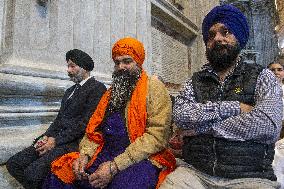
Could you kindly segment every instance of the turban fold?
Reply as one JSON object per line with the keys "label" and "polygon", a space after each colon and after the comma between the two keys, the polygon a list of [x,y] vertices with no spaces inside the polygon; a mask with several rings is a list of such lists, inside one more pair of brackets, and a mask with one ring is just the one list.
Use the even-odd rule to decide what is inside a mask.
{"label": "turban fold", "polygon": [[69,51],[66,53],[66,61],[70,60],[69,59],[77,65],[85,70],[90,71],[92,71],[94,67],[94,63],[91,57],[86,53],[78,49],[74,49]]}
{"label": "turban fold", "polygon": [[246,17],[244,15],[240,10],[235,7],[231,5],[220,5],[222,6],[217,6],[210,11],[205,17],[202,24],[202,33],[205,44],[207,44],[208,38],[208,32],[211,27],[215,24],[217,23],[221,23],[225,25],[229,30],[232,34],[233,33],[236,38],[240,44],[241,48],[244,48],[248,40],[249,36],[249,29]]}
{"label": "turban fold", "polygon": [[142,43],[136,39],[135,38],[127,37],[121,39],[114,44],[112,50],[112,57],[113,59],[117,56],[129,55],[130,56],[134,59],[137,64],[141,67],[144,61],[145,57],[145,51]]}

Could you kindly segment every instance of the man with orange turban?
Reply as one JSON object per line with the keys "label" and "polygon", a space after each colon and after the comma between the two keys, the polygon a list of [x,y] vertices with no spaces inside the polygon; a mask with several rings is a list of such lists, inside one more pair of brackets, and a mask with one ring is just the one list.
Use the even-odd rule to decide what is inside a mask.
{"label": "man with orange turban", "polygon": [[80,144],[80,152],[66,154],[52,163],[52,174],[47,179],[43,186],[44,189],[53,188],[71,189],[78,188],[82,189],[99,188],[121,188],[125,189],[142,188],[157,188],[164,178],[168,174],[175,168],[175,158],[166,148],[170,133],[171,111],[171,104],[170,97],[164,85],[158,80],[152,77],[148,77],[146,73],[142,68],[145,57],[145,51],[142,43],[135,39],[127,37],[120,40],[115,43],[112,49],[112,57],[115,64],[113,75],[113,81],[111,87],[104,95],[100,101],[96,110],[89,121],[85,135]]}

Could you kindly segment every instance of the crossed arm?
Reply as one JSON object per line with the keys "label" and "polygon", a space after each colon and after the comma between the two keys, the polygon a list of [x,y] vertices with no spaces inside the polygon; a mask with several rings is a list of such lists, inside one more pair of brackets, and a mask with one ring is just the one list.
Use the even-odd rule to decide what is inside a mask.
{"label": "crossed arm", "polygon": [[194,96],[194,93],[191,81],[188,81],[184,89],[176,99],[173,113],[173,117],[178,127],[185,129],[190,129],[194,130],[196,134],[212,134],[215,136],[236,140],[252,140],[264,143],[271,143],[277,140],[281,126],[282,104],[282,91],[273,73],[266,69],[261,72],[258,78],[255,93],[256,104],[251,110],[249,106],[237,101],[224,101],[201,103],[197,103]]}

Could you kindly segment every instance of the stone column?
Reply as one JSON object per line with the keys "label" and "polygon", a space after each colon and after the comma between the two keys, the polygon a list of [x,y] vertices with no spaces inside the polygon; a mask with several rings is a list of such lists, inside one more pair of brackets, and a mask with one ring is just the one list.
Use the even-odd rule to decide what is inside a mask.
{"label": "stone column", "polygon": [[278,37],[278,42],[282,57],[284,54],[284,2],[281,0],[276,0],[278,16],[279,20],[278,25],[277,24],[276,30]]}
{"label": "stone column", "polygon": [[[183,12],[175,6],[177,2],[173,3],[172,1],[160,0],[152,0],[152,8],[151,6],[152,14],[152,55],[153,59],[152,68],[154,74],[160,76],[163,80],[171,94],[177,94],[181,86],[188,78],[190,74],[191,70],[191,61],[192,63],[191,54],[191,47],[193,42],[198,34],[199,27],[192,21],[190,16],[185,14],[188,7],[185,8]],[[182,3],[186,1],[179,1],[179,7]]]}
{"label": "stone column", "polygon": [[276,33],[275,31],[277,16],[276,18],[276,13],[275,2],[270,0],[222,0],[221,3],[230,3],[234,5],[240,9],[246,16],[248,20],[250,28],[250,36],[249,41],[243,52],[244,57],[247,62],[251,63],[255,62],[258,64],[265,66],[272,62],[279,52]]}
{"label": "stone column", "polygon": [[[77,48],[86,52],[94,59],[95,67],[92,73],[97,79],[107,84],[111,83],[111,74],[113,70],[113,62],[111,58],[111,48],[115,41],[123,37],[130,36],[138,38],[144,44],[146,51],[146,61],[143,67],[150,72],[151,48],[151,0],[34,0],[0,0],[0,7],[0,129],[0,163],[3,164],[14,153],[31,144],[33,138],[41,133],[46,129],[56,116],[64,90],[73,84],[68,79],[66,72],[65,54],[69,49]],[[0,174],[0,188],[10,188],[4,185]]]}

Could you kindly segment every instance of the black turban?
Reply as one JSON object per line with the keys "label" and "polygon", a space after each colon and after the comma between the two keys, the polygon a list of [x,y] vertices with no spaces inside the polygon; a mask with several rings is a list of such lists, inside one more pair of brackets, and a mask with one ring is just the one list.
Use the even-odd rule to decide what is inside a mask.
{"label": "black turban", "polygon": [[92,71],[94,67],[94,63],[91,57],[86,53],[78,49],[74,49],[69,51],[66,53],[66,61],[70,60],[80,67],[88,71]]}

